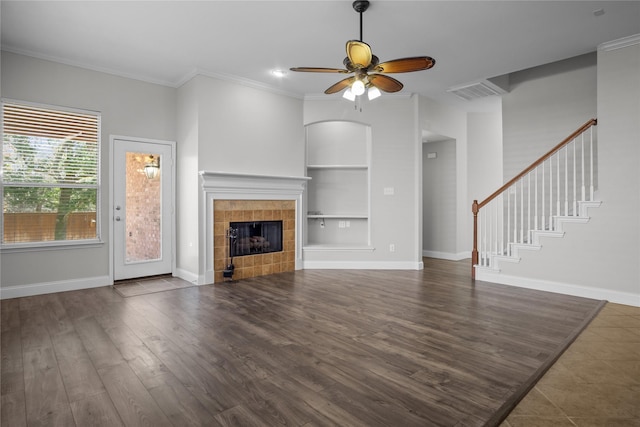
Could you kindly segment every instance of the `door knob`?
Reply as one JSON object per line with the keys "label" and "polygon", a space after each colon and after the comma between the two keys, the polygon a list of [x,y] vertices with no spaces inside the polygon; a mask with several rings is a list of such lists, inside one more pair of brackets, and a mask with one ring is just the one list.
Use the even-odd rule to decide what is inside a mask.
{"label": "door knob", "polygon": [[120,216],[116,216],[115,219],[115,221],[121,221],[121,220]]}

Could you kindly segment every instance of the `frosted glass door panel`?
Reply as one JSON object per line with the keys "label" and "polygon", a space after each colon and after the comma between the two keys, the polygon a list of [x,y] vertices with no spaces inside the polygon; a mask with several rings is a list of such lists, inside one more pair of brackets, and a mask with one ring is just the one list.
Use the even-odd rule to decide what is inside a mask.
{"label": "frosted glass door panel", "polygon": [[132,263],[146,261],[157,260],[161,258],[162,241],[161,228],[161,171],[158,172],[158,176],[151,179],[146,176],[144,170],[145,166],[156,161],[162,161],[158,153],[146,153],[126,152],[126,209],[125,218],[126,248],[125,263]]}

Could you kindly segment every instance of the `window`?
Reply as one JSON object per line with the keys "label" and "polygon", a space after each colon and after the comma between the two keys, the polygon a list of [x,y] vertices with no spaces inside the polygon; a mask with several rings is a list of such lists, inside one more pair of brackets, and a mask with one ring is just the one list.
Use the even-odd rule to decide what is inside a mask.
{"label": "window", "polygon": [[100,197],[99,166],[100,138],[100,116],[96,113],[10,102],[2,102],[3,127],[1,195],[3,204],[2,225],[2,246],[39,246],[64,243],[94,241],[99,239],[99,218],[98,209]]}

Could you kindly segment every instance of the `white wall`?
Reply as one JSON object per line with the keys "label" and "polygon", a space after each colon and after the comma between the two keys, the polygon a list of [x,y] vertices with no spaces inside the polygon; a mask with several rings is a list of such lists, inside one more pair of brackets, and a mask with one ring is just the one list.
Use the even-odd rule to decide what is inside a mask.
{"label": "white wall", "polygon": [[469,258],[472,244],[471,237],[470,200],[468,190],[468,156],[467,113],[452,107],[441,104],[424,97],[420,97],[419,120],[419,129],[450,137],[456,141],[456,169],[457,173],[456,186],[456,198],[455,211],[451,213],[456,223],[455,249],[456,259]]}
{"label": "white wall", "polygon": [[[423,209],[423,255],[432,257],[453,259],[457,258],[456,236],[457,236],[455,211],[456,213],[456,140],[449,139],[440,141],[423,143],[422,163]],[[429,154],[433,155],[430,159]]]}
{"label": "white wall", "polygon": [[199,113],[199,170],[247,173],[288,176],[304,176],[304,134],[302,110],[302,100],[208,77],[200,76],[198,80]]}
{"label": "white wall", "polygon": [[[640,173],[638,169],[640,130],[640,44],[611,51],[599,51],[597,58],[597,77],[592,67],[563,72],[558,75],[548,74],[526,84],[539,87],[540,91],[550,91],[549,86],[558,91],[552,102],[555,109],[562,107],[565,90],[562,86],[572,84],[571,75],[575,73],[574,90],[589,95],[582,100],[579,114],[563,114],[566,121],[567,135],[588,119],[596,99],[595,93],[597,85],[597,95],[599,188],[596,198],[603,202],[600,208],[590,210],[591,220],[587,225],[569,225],[563,239],[546,239],[540,252],[523,254],[521,264],[501,265],[502,272],[513,284],[591,297],[640,306],[640,223],[638,212],[640,205]],[[575,103],[575,96],[569,94],[567,108]],[[505,111],[506,123],[513,112]],[[527,92],[536,91],[531,86]],[[505,129],[512,124],[505,123]],[[585,79],[585,73],[591,74]]]}
{"label": "white wall", "polygon": [[468,180],[469,184],[468,191],[470,200],[467,207],[468,217],[472,219],[471,204],[473,200],[482,201],[504,184],[502,152],[503,148],[502,125],[502,114],[500,110],[492,113],[469,113],[467,117],[468,153]]}
{"label": "white wall", "polygon": [[8,287],[23,287],[34,291],[59,290],[64,283],[71,283],[75,286],[108,284],[110,243],[108,239],[108,228],[111,215],[108,211],[109,184],[108,180],[109,162],[109,135],[113,134],[165,140],[175,140],[175,117],[176,93],[175,89],[11,53],[2,52],[1,75],[2,96],[11,99],[97,111],[102,115],[101,181],[102,185],[101,203],[103,208],[101,217],[103,245],[94,248],[38,251],[2,254],[1,267],[1,286],[6,291]]}
{"label": "white wall", "polygon": [[596,117],[596,54],[592,53],[510,74],[510,92],[503,96],[503,135],[504,177],[507,182],[590,119]]}
{"label": "white wall", "polygon": [[190,281],[197,280],[200,260],[199,233],[199,212],[198,208],[200,182],[198,173],[199,119],[199,110],[197,84],[197,78],[194,78],[177,89],[177,138],[179,142],[177,151],[176,208],[176,275]]}
{"label": "white wall", "polygon": [[[326,252],[305,253],[305,262],[310,261],[325,263],[340,262],[354,267],[369,268],[421,268],[421,179],[421,140],[417,125],[417,102],[415,98],[394,97],[384,96],[373,101],[362,100],[362,112],[354,108],[354,104],[341,98],[329,97],[325,100],[306,100],[304,104],[304,125],[327,120],[342,120],[358,122],[371,126],[372,140],[371,185],[371,241],[374,251]],[[394,195],[384,195],[384,187],[394,187]],[[395,244],[395,252],[389,252],[390,243]]]}
{"label": "white wall", "polygon": [[304,128],[302,122],[302,100],[206,76],[198,75],[178,89],[177,121],[178,125],[178,210],[177,273],[183,278],[204,283],[206,243],[205,224],[204,210],[199,171],[208,171],[302,177],[304,173]]}

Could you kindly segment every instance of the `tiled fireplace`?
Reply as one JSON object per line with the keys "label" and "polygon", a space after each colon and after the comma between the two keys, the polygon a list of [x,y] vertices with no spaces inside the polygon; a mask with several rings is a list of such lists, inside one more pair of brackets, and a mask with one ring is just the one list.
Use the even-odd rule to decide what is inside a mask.
{"label": "tiled fireplace", "polygon": [[233,262],[235,266],[233,280],[302,269],[302,242],[303,208],[302,197],[308,177],[291,177],[215,172],[200,172],[202,187],[203,209],[202,216],[204,223],[205,236],[204,261],[205,271],[199,280],[200,284],[219,282],[224,281],[223,272],[229,260],[227,253],[228,247],[227,231],[231,222],[242,221],[283,220],[283,250],[279,252],[234,257]]}
{"label": "tiled fireplace", "polygon": [[233,263],[235,267],[233,279],[241,279],[295,270],[295,200],[214,200],[214,282],[223,282],[223,271],[229,261],[228,250],[229,246],[228,232],[231,222],[281,220],[283,229],[282,251],[233,257]]}

